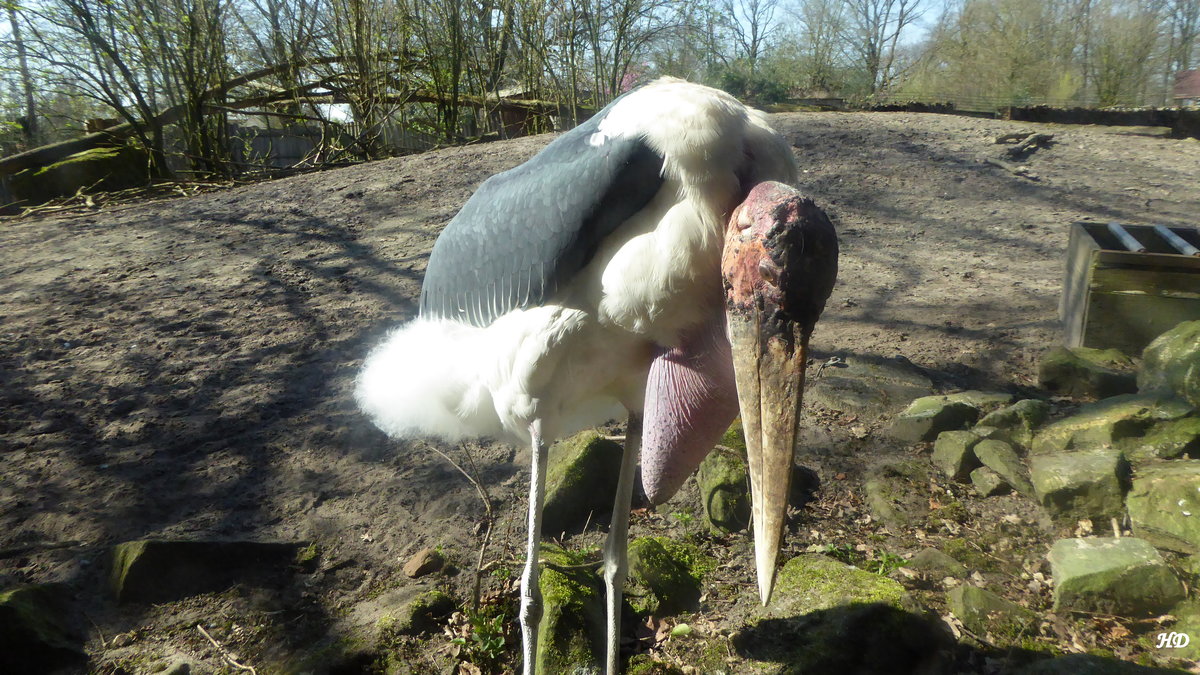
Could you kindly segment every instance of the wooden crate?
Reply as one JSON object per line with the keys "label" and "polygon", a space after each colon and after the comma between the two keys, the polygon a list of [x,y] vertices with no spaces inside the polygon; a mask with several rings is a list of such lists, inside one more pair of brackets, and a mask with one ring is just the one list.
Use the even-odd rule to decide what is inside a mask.
{"label": "wooden crate", "polygon": [[[1066,345],[1100,348],[1116,348],[1130,356],[1137,357],[1151,340],[1183,321],[1200,319],[1200,256],[1183,254],[1151,226],[1121,226],[1136,242],[1130,243],[1143,251],[1130,250],[1106,224],[1076,223],[1071,226],[1060,315],[1064,325]],[[1193,247],[1200,247],[1200,232],[1193,228],[1171,227],[1171,231]]]}

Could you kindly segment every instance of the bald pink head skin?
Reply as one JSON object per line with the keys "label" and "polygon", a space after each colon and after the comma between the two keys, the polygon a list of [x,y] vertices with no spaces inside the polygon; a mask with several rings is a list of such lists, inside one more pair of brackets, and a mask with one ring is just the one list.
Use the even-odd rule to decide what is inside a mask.
{"label": "bald pink head skin", "polygon": [[778,182],[764,182],[755,186],[730,218],[722,264],[722,273],[725,281],[727,305],[731,311],[746,310],[755,305],[784,312],[788,320],[798,323],[809,334],[822,311],[836,279],[838,248],[834,228],[822,210],[793,187]]}
{"label": "bald pink head skin", "polygon": [[[739,405],[724,311],[682,335],[678,348],[661,350],[653,361],[648,375],[643,422],[642,487],[651,503],[663,503],[672,497],[717,443],[738,414]],[[801,277],[788,267],[797,265],[795,231],[801,219],[820,211],[793,188],[779,183],[767,182],[754,187],[730,217],[724,260],[727,306],[731,311],[740,306],[782,306]],[[818,287],[821,307],[829,291]]]}

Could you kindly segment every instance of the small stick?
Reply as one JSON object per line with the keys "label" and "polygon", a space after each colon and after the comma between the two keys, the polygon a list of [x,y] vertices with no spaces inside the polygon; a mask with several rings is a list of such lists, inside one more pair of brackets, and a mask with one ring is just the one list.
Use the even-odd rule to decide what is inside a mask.
{"label": "small stick", "polygon": [[[485,507],[485,510],[489,518],[491,517],[492,509],[490,500],[484,487],[469,473],[464,469],[445,452],[433,444],[428,444],[427,447],[439,455],[458,470],[476,489]],[[473,460],[468,450],[467,455],[473,464]]]}
{"label": "small stick", "polygon": [[200,633],[205,636],[216,649],[220,652],[227,662],[238,669],[247,671],[254,675],[258,675],[254,667],[244,665],[236,661],[229,652],[206,631],[201,624],[197,623],[195,626]]}
{"label": "small stick", "polygon": [[108,646],[107,641],[102,630],[90,615],[85,613],[88,620],[95,629],[100,640],[102,649],[106,650]]}

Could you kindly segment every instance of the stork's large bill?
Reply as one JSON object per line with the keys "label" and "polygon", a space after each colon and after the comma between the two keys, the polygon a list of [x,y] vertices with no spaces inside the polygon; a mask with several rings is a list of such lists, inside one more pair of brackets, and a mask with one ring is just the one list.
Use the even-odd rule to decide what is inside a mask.
{"label": "stork's large bill", "polygon": [[772,181],[756,186],[733,214],[726,239],[722,263],[728,333],[732,349],[738,397],[748,454],[757,576],[762,603],[770,600],[786,517],[795,449],[799,428],[809,338],[836,279],[838,248],[835,229],[823,211],[793,188]]}

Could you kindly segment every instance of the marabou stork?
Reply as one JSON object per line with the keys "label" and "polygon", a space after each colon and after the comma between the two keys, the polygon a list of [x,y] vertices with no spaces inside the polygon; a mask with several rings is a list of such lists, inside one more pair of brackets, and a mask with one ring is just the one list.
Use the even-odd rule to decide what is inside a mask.
{"label": "marabou stork", "polygon": [[797,177],[790,146],[766,123],[766,117],[721,91],[666,77],[623,95],[583,124],[560,136],[529,161],[484,182],[435,242],[424,280],[418,318],[396,330],[367,357],[356,393],[360,408],[393,437],[496,438],[532,447],[526,562],[520,582],[524,673],[533,674],[540,609],[538,559],[548,443],[626,412],[629,420],[612,521],[603,554],[607,617],[606,673],[617,674],[621,594],[626,575],[628,517],[640,449],[643,488],[653,504],[668,500],[708,453],[740,410],[747,441],[759,592],[765,604],[771,593],[786,509],[808,340],[836,277],[837,243],[832,224],[818,208],[787,185]]}

